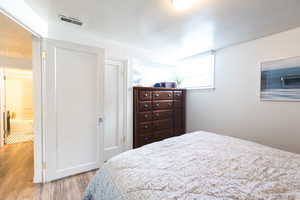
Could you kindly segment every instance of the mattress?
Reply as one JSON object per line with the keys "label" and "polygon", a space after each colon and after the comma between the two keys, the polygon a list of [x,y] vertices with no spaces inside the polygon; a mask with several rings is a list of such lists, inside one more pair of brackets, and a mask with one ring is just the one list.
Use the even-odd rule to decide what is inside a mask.
{"label": "mattress", "polygon": [[300,200],[300,155],[282,151],[247,141],[207,132],[195,132],[172,138],[123,153],[109,160],[99,171],[92,180],[85,192],[83,200],[197,200]]}

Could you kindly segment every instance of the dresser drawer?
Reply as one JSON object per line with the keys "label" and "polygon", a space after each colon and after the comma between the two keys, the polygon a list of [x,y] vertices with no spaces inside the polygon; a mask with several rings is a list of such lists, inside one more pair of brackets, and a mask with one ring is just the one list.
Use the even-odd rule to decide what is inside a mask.
{"label": "dresser drawer", "polygon": [[153,100],[172,100],[173,98],[173,91],[154,91],[152,92]]}
{"label": "dresser drawer", "polygon": [[154,142],[154,138],[153,134],[148,134],[146,135],[139,135],[137,139],[137,146],[140,147],[144,145],[150,144],[150,143]]}
{"label": "dresser drawer", "polygon": [[182,100],[183,94],[183,92],[181,91],[174,91],[174,99],[178,100]]}
{"label": "dresser drawer", "polygon": [[138,122],[152,121],[151,120],[153,119],[152,112],[141,112],[143,113],[138,113]]}
{"label": "dresser drawer", "polygon": [[183,106],[183,102],[179,100],[175,100],[174,103],[174,108],[182,108]]}
{"label": "dresser drawer", "polygon": [[173,117],[173,111],[153,111],[152,119],[155,120],[159,120],[171,118]]}
{"label": "dresser drawer", "polygon": [[153,106],[153,110],[157,110],[168,109],[172,109],[173,107],[173,101],[153,101],[153,105],[151,106]]}
{"label": "dresser drawer", "polygon": [[151,143],[156,142],[178,135],[185,134],[185,114],[186,90],[182,89],[163,88],[147,87],[133,87],[133,118],[134,116],[133,125],[133,148],[137,148]]}
{"label": "dresser drawer", "polygon": [[153,126],[152,122],[146,122],[142,123],[139,123],[138,128],[139,133],[144,134],[144,133],[148,133],[153,131]]}
{"label": "dresser drawer", "polygon": [[166,129],[170,129],[173,128],[173,120],[171,119],[167,120],[165,120],[153,121],[153,131],[158,131]]}
{"label": "dresser drawer", "polygon": [[154,132],[153,137],[154,141],[158,141],[172,137],[174,135],[173,133],[173,129],[167,129],[169,130],[158,131]]}
{"label": "dresser drawer", "polygon": [[145,102],[139,102],[139,111],[142,112],[147,111],[151,111],[152,109],[152,102],[151,101],[147,101]]}
{"label": "dresser drawer", "polygon": [[150,90],[143,90],[139,91],[139,99],[142,101],[147,101],[152,100],[152,91]]}

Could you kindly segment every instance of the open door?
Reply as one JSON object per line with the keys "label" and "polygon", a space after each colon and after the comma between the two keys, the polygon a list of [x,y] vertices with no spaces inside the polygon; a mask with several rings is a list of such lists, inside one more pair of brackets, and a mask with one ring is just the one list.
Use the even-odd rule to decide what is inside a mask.
{"label": "open door", "polygon": [[45,180],[49,181],[76,174],[99,168],[103,162],[103,133],[102,129],[103,101],[103,89],[104,49],[95,48],[61,41],[45,40],[43,46],[45,51],[44,66],[45,73],[44,82],[44,93],[43,97],[44,101],[44,112],[45,152]]}

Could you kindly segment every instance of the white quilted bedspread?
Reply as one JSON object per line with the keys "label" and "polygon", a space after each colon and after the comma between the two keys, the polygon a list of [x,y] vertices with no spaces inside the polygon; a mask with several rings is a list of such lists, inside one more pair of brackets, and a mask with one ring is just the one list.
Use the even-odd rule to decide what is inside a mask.
{"label": "white quilted bedspread", "polygon": [[205,200],[296,200],[300,199],[300,155],[290,153],[271,148],[254,143],[229,137],[214,134],[206,132],[195,132],[180,137],[176,137],[156,143],[131,151],[129,151],[111,159],[105,166],[121,194],[123,199],[132,200],[192,200],[196,199]]}

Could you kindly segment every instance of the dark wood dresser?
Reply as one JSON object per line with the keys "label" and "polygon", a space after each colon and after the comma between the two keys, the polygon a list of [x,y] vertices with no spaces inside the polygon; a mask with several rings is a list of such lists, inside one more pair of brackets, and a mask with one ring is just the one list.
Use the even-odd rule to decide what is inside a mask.
{"label": "dark wood dresser", "polygon": [[137,148],[147,144],[165,139],[171,137],[180,135],[185,133],[185,108],[186,90],[184,89],[155,88],[152,87],[133,87],[134,107],[134,124],[133,147]]}

